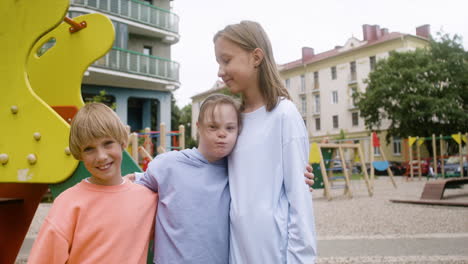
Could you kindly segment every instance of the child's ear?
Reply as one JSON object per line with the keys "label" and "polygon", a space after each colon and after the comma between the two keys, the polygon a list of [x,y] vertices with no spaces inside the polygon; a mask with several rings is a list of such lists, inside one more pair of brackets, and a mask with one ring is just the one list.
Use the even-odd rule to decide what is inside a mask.
{"label": "child's ear", "polygon": [[259,66],[262,62],[264,58],[264,53],[262,49],[258,48],[257,48],[251,53],[253,54],[254,64],[255,68],[259,67]]}

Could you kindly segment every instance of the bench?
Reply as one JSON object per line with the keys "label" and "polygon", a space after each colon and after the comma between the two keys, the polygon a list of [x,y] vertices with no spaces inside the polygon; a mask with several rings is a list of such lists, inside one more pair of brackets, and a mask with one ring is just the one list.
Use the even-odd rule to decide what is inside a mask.
{"label": "bench", "polygon": [[424,187],[421,197],[422,200],[441,200],[443,197],[444,192],[447,187],[451,188],[455,188],[468,183],[468,177],[463,177],[461,178],[454,178],[441,180],[437,180],[432,182],[427,182]]}

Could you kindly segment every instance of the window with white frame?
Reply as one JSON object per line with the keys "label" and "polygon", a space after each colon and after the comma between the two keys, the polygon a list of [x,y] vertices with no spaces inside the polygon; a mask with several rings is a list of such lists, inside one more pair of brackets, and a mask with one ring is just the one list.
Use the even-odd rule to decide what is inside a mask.
{"label": "window with white frame", "polygon": [[305,92],[305,77],[306,76],[302,75],[300,77],[300,90],[301,92]]}
{"label": "window with white frame", "polygon": [[374,147],[374,155],[376,156],[380,156],[381,155],[380,150],[380,148],[378,147]]}
{"label": "window with white frame", "polygon": [[332,66],[334,67],[331,67],[331,76],[332,80],[336,80],[337,78],[337,71],[336,66]]}
{"label": "window with white frame", "polygon": [[393,154],[396,155],[401,155],[401,149],[402,147],[401,142],[401,138],[397,137],[393,137]]}
{"label": "window with white frame", "polygon": [[316,131],[320,131],[321,127],[320,118],[315,118],[315,123]]}
{"label": "window with white frame", "polygon": [[334,115],[332,118],[333,124],[333,128],[339,128],[338,115]]}
{"label": "window with white frame", "polygon": [[353,112],[352,115],[352,126],[358,126],[359,124],[358,112]]}
{"label": "window with white frame", "polygon": [[338,104],[338,91],[332,91],[332,104]]}
{"label": "window with white frame", "polygon": [[319,89],[319,75],[318,71],[315,71],[314,74],[314,89]]}
{"label": "window with white frame", "polygon": [[315,95],[314,98],[314,104],[315,106],[314,113],[320,113],[320,95]]}
{"label": "window with white frame", "polygon": [[376,63],[376,57],[374,56],[370,56],[372,57],[369,57],[370,66],[370,70],[373,71],[375,69]]}
{"label": "window with white frame", "polygon": [[300,97],[301,101],[301,112],[302,114],[306,114],[307,112],[307,104],[306,97],[304,96],[302,96]]}

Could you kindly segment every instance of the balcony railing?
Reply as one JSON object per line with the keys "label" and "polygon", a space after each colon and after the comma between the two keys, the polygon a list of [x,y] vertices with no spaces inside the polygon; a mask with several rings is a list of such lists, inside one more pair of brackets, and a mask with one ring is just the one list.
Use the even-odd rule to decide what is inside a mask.
{"label": "balcony railing", "polygon": [[96,10],[106,13],[111,14],[127,19],[142,23],[171,32],[178,33],[179,17],[175,14],[163,9],[154,6],[147,3],[136,0],[70,0],[72,5],[79,6]]}
{"label": "balcony railing", "polygon": [[179,81],[179,63],[165,59],[132,51],[114,47],[110,52],[96,62],[92,65],[97,67],[146,76],[174,81]]}

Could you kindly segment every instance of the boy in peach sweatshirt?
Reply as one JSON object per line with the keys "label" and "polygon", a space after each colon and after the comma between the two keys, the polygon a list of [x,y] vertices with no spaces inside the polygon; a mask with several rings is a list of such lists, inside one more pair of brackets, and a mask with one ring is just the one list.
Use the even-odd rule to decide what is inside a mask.
{"label": "boy in peach sweatshirt", "polygon": [[82,161],[91,176],[58,196],[42,226],[29,257],[28,263],[44,263],[51,264],[66,263],[70,264],[79,263],[126,263],[131,264],[146,263],[148,248],[156,212],[157,194],[142,186],[123,179],[121,173],[122,152],[126,145],[128,136],[124,126],[111,108],[99,103],[91,103],[83,107],[77,114],[72,122],[70,134],[70,150],[75,158]]}

